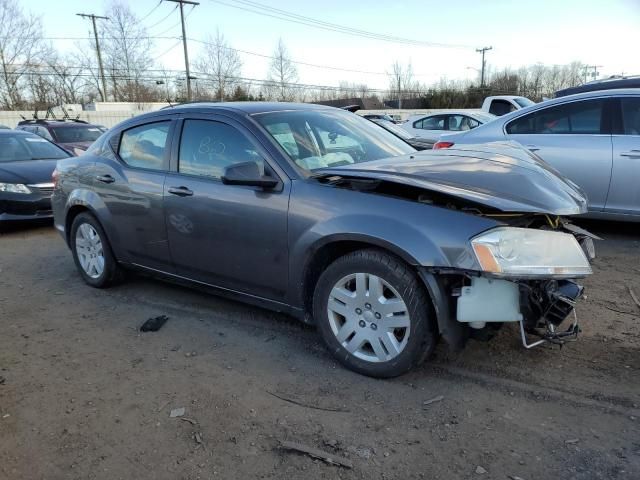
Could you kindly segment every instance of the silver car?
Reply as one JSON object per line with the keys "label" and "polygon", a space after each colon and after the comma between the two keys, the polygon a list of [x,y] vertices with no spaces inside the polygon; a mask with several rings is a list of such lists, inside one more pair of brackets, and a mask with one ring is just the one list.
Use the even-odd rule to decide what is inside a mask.
{"label": "silver car", "polygon": [[460,110],[461,111],[449,110],[436,113],[413,115],[407,121],[400,126],[415,137],[424,139],[433,143],[444,133],[453,132],[469,131],[498,117],[490,113],[478,111]]}
{"label": "silver car", "polygon": [[434,148],[446,148],[454,145],[473,144],[509,140],[516,141],[535,153],[581,187],[588,195],[589,217],[617,220],[640,221],[640,129],[640,89],[622,89],[590,92],[558,98],[515,111],[470,131],[453,134],[442,135]]}

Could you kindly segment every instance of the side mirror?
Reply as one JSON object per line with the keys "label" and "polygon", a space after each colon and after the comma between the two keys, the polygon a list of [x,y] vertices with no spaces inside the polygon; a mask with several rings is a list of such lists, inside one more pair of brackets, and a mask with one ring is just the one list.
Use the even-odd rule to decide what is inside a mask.
{"label": "side mirror", "polygon": [[221,178],[223,184],[230,185],[239,185],[260,187],[264,189],[270,189],[274,188],[278,185],[279,181],[275,178],[269,176],[265,176],[261,171],[259,166],[255,161],[250,161],[232,165],[225,168],[223,176]]}

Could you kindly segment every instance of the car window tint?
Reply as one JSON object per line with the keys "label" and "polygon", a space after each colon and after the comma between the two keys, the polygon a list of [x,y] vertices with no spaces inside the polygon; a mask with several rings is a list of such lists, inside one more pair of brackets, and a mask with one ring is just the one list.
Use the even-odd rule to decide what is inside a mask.
{"label": "car window tint", "polygon": [[624,134],[629,135],[640,135],[640,97],[633,97],[629,98],[622,98],[622,110],[623,118]]}
{"label": "car window tint", "polygon": [[472,129],[476,127],[481,123],[474,119],[465,115],[449,115],[449,126],[448,130],[455,131],[464,131]]}
{"label": "car window tint", "polygon": [[123,132],[121,138],[118,152],[123,161],[129,165],[135,167],[157,170],[162,170],[164,167],[164,160],[167,143],[170,122],[166,121],[139,126],[132,128]]}
{"label": "car window tint", "polygon": [[261,170],[264,170],[264,161],[252,143],[236,128],[221,122],[204,120],[185,120],[180,145],[178,168],[181,173],[217,178],[222,176],[226,167],[235,164],[253,161],[260,165]]}
{"label": "car window tint", "polygon": [[[415,122],[414,124],[414,128],[419,128],[427,130],[446,130],[446,122],[447,116],[443,115],[439,115],[437,116],[433,116],[425,118],[419,122]],[[418,123],[421,125],[417,126]]]}
{"label": "car window tint", "polygon": [[516,107],[510,102],[506,100],[500,99],[493,99],[490,105],[489,113],[499,116],[501,116],[516,110]]}
{"label": "car window tint", "polygon": [[537,111],[513,121],[507,125],[506,130],[508,134],[599,134],[601,130],[601,120],[603,105],[603,100],[589,100],[550,107]]}
{"label": "car window tint", "polygon": [[37,130],[37,134],[50,141],[53,141],[53,138],[47,129],[43,127],[38,127]]}

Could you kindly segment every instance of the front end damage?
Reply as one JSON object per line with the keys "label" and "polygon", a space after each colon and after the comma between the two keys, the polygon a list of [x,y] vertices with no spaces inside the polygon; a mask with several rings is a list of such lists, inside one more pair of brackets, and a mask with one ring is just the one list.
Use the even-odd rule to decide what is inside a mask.
{"label": "front end damage", "polygon": [[[591,273],[590,262],[595,256],[594,240],[599,238],[559,215],[585,213],[586,201],[580,191],[560,181],[555,181],[568,195],[555,195],[546,208],[538,204],[527,204],[520,196],[517,202],[505,195],[487,195],[487,190],[470,192],[450,183],[443,186],[421,178],[366,172],[340,172],[334,171],[316,175],[319,181],[337,187],[398,198],[494,220],[496,227],[480,235],[488,236],[503,231],[516,232],[520,235],[502,242],[490,239],[479,249],[470,238],[467,253],[446,266],[421,266],[418,271],[430,293],[441,336],[455,350],[461,349],[469,338],[489,340],[504,323],[517,323],[524,347],[529,348],[545,343],[560,345],[576,339],[580,330],[574,308],[584,289],[577,281]],[[520,262],[510,269],[509,264],[514,252],[524,245]],[[492,247],[496,256],[502,255],[505,268],[501,268],[491,254]],[[547,236],[546,241],[536,243],[535,236]],[[539,250],[540,255],[531,257],[527,250]],[[546,191],[552,190],[542,182]]]}
{"label": "front end damage", "polygon": [[[421,275],[434,299],[435,308],[441,334],[448,343],[456,349],[462,348],[468,338],[487,341],[492,338],[500,327],[506,323],[517,323],[523,346],[528,349],[545,343],[559,345],[576,340],[580,331],[574,306],[583,293],[583,286],[578,283],[580,279],[591,273],[590,264],[595,257],[594,241],[597,237],[564,219],[547,215],[511,214],[501,220],[506,225],[566,235],[565,240],[569,243],[575,239],[574,259],[570,266],[561,266],[559,261],[554,265],[546,265],[547,272],[536,271],[533,264],[524,268],[521,274],[490,271],[480,260],[481,269],[454,269],[422,268]],[[434,297],[436,290],[441,294]]]}

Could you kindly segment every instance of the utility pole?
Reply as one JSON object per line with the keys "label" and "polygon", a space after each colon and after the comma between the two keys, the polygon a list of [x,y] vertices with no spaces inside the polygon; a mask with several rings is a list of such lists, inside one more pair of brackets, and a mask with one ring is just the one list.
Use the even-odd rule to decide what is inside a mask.
{"label": "utility pole", "polygon": [[491,48],[493,47],[482,47],[484,48],[476,49],[476,53],[477,52],[482,54],[481,76],[481,88],[485,86],[485,68],[486,64],[485,59],[485,52],[493,49]]}
{"label": "utility pole", "polygon": [[185,62],[186,77],[187,87],[187,101],[191,101],[192,96],[191,93],[191,80],[187,44],[187,40],[185,27],[184,12],[183,8],[184,4],[189,4],[195,6],[199,5],[199,3],[194,1],[186,0],[164,0],[172,2],[178,3],[180,7],[180,11],[182,28],[182,35],[184,52]]}
{"label": "utility pole", "polygon": [[[584,78],[585,84],[588,80],[588,77],[591,76],[592,80],[596,80],[598,75],[598,68],[602,68],[604,66],[600,65],[585,65],[584,67],[583,65],[583,69],[585,80]],[[592,70],[591,74],[588,70]]]}
{"label": "utility pole", "polygon": [[103,66],[100,47],[97,32],[96,23],[96,19],[110,20],[109,18],[104,16],[99,16],[92,14],[79,13],[75,15],[85,18],[90,18],[92,22],[97,54],[102,85],[102,90],[101,95],[103,101],[107,101],[107,94],[106,83]]}

